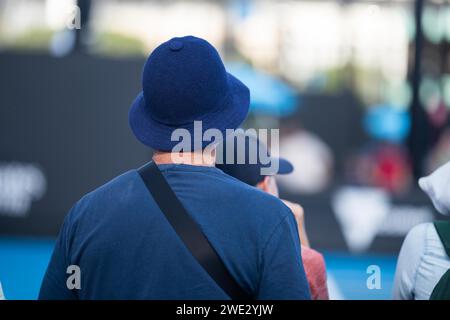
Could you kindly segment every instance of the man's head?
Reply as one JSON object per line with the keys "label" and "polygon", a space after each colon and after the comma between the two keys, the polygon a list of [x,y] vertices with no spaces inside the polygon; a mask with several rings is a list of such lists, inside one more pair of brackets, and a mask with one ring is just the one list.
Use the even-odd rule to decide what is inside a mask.
{"label": "man's head", "polygon": [[[222,145],[217,149],[218,153],[218,161],[215,166],[227,174],[232,176],[243,182],[256,187],[266,192],[278,197],[278,189],[275,177],[276,174],[287,174],[293,172],[293,167],[291,163],[285,159],[272,157],[269,152],[266,145],[259,140],[255,136],[238,131],[234,134],[228,136]],[[271,166],[273,161],[278,161],[278,170],[269,175],[265,174],[263,169]]]}
{"label": "man's head", "polygon": [[149,57],[144,67],[142,78],[142,91],[135,100],[129,112],[129,121],[131,129],[139,141],[153,149],[165,152],[173,152],[181,140],[189,142],[189,148],[184,148],[183,151],[196,151],[204,149],[211,142],[204,138],[204,133],[210,129],[223,133],[228,129],[236,129],[244,120],[248,111],[250,97],[248,88],[231,74],[227,73],[219,55],[212,45],[202,39],[191,36],[170,39],[155,49]]}

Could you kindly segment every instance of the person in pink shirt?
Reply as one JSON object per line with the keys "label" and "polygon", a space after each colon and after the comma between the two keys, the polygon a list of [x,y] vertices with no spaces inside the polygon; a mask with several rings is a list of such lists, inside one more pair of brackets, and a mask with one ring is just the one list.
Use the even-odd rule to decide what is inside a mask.
{"label": "person in pink shirt", "polygon": [[[244,133],[238,132],[228,138],[220,149],[218,158],[222,160],[216,163],[216,167],[225,173],[241,181],[279,198],[278,186],[275,177],[276,174],[290,174],[294,169],[291,163],[287,159],[271,157],[266,146],[255,137]],[[304,267],[313,300],[329,300],[325,262],[322,254],[311,248],[305,227],[304,218],[304,210],[300,205],[286,200],[280,199],[291,211],[296,219],[301,245],[301,254]],[[260,159],[261,154],[265,154],[270,161],[278,161],[278,170],[272,174],[262,174],[261,168],[264,167]],[[233,148],[234,149],[233,162],[225,161],[227,158],[226,152],[230,152],[225,144],[231,139],[234,139]],[[258,150],[258,154],[256,163],[252,163],[249,150]],[[244,163],[238,162],[239,152],[243,152],[245,159]],[[258,148],[252,149],[249,145],[254,142]],[[244,145],[241,141],[245,141]]]}

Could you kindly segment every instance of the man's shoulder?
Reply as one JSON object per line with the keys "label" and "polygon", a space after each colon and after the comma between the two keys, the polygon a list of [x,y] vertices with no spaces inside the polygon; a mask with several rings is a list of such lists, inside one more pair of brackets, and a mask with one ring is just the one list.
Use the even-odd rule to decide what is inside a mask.
{"label": "man's shoulder", "polygon": [[219,196],[237,207],[241,207],[242,206],[247,207],[249,206],[255,208],[250,212],[254,212],[262,218],[273,218],[278,219],[283,218],[290,213],[288,208],[280,199],[261,190],[255,187],[253,187],[230,176],[224,174],[223,182],[220,187],[221,192]]}
{"label": "man's shoulder", "polygon": [[[205,205],[212,206],[221,206],[223,210],[227,212],[227,215],[239,215],[241,221],[255,219],[264,220],[270,223],[275,223],[286,217],[290,211],[279,199],[256,188],[248,185],[238,180],[219,171],[207,175],[211,180],[206,179],[195,183],[196,187],[202,188],[197,191],[204,192]],[[130,170],[107,182],[101,186],[83,196],[74,206],[70,212],[71,220],[82,217],[87,213],[91,216],[96,214],[101,215],[118,211],[122,209],[127,210],[132,206],[139,204],[142,199],[149,197],[148,192],[140,178],[137,170]]]}
{"label": "man's shoulder", "polygon": [[74,218],[79,216],[88,209],[114,207],[131,200],[130,197],[136,196],[136,190],[138,187],[138,174],[136,170],[130,170],[115,177],[104,184],[89,192],[79,199],[72,208],[70,214]]}
{"label": "man's shoulder", "polygon": [[[125,172],[115,177],[83,196],[80,200],[94,200],[106,196],[110,196],[120,200],[120,194],[125,195],[129,194],[136,186],[137,181],[138,183],[139,176],[136,170],[133,169]],[[116,197],[119,196],[119,198]]]}
{"label": "man's shoulder", "polygon": [[427,237],[430,237],[437,238],[437,234],[433,223],[431,222],[427,222],[418,224],[417,225],[410,229],[405,239],[405,242],[412,243],[420,243],[422,247],[426,242]]}

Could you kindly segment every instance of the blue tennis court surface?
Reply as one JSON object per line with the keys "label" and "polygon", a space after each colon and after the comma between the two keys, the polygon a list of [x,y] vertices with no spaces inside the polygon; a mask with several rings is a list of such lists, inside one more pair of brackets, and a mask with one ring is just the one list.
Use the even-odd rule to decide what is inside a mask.
{"label": "blue tennis court surface", "polygon": [[[328,272],[330,296],[335,299],[390,299],[395,269],[396,257],[392,255],[352,255],[345,253],[325,252],[325,257]],[[6,299],[37,299],[40,285],[53,249],[54,239],[14,238],[0,237],[0,281]],[[372,265],[379,266],[381,273],[381,289],[371,289],[367,288],[367,278],[371,275],[367,273],[367,268]]]}
{"label": "blue tennis court surface", "polygon": [[[375,254],[353,255],[346,253],[329,253],[324,253],[327,266],[329,285],[330,297],[334,299],[368,300],[391,299],[397,257],[394,255],[381,255]],[[367,285],[367,280],[373,274],[368,272],[369,266],[375,266],[379,267],[381,279],[381,285],[379,289],[369,289]]]}
{"label": "blue tennis court surface", "polygon": [[4,294],[6,299],[36,299],[38,295],[40,285],[53,249],[54,239],[6,238],[0,238],[0,281],[2,285]]}

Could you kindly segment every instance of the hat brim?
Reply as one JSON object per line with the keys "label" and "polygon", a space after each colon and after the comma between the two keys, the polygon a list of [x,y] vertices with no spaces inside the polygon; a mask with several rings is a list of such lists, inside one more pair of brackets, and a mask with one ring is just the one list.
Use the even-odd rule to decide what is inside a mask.
{"label": "hat brim", "polygon": [[254,166],[252,167],[257,168],[258,172],[258,173],[255,173],[260,176],[260,177],[277,175],[283,175],[292,173],[294,170],[294,168],[290,161],[287,160],[283,158],[271,157],[271,159],[270,164],[266,166],[270,167],[273,162],[278,161],[278,170],[275,172],[271,174],[263,174],[259,173],[259,171],[263,166]]}
{"label": "hat brim", "polygon": [[278,158],[279,162],[279,168],[277,174],[289,174],[293,172],[294,168],[292,164],[287,160],[283,158]]}
{"label": "hat brim", "polygon": [[[151,116],[146,110],[144,97],[142,91],[134,101],[129,112],[129,124],[134,134],[139,141],[145,145],[157,150],[164,151],[170,151],[181,141],[172,141],[171,137],[174,130],[181,128],[187,129],[192,135],[194,131],[194,122],[181,126],[173,126],[156,121]],[[221,103],[216,112],[205,114],[205,116],[194,120],[202,122],[202,135],[205,130],[216,128],[225,134],[225,129],[237,129],[247,116],[250,103],[250,94],[248,88],[240,81],[232,75],[228,73],[228,94]],[[202,149],[212,142],[202,140]],[[192,150],[195,150],[194,145],[192,145]]]}

